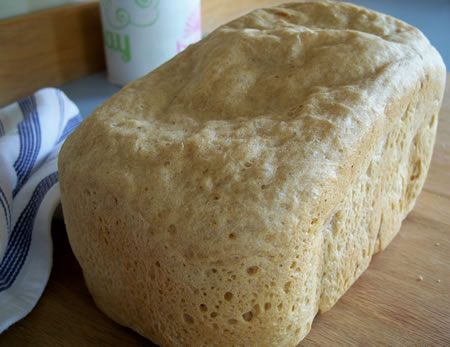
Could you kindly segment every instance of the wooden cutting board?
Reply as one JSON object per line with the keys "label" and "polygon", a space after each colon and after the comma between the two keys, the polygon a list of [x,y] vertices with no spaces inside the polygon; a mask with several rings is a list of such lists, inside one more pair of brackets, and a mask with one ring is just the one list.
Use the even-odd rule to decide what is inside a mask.
{"label": "wooden cutting board", "polygon": [[[374,257],[370,267],[330,311],[316,317],[310,333],[300,346],[405,346],[450,346],[450,88],[447,87],[440,115],[437,140],[428,179],[413,211],[404,222],[400,233],[384,252]],[[53,224],[54,254],[54,267],[46,290],[35,308],[27,317],[10,328],[0,336],[0,346],[152,346],[151,342],[112,321],[96,308],[84,284],[81,271],[70,249],[62,220],[55,220]],[[208,24],[210,28],[220,24],[212,19]],[[213,6],[214,1],[205,1],[206,6]],[[229,18],[222,16],[220,23]]]}

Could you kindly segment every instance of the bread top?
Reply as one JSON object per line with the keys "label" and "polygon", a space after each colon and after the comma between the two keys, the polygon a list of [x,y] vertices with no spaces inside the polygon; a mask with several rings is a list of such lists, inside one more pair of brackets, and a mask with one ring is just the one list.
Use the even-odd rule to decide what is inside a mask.
{"label": "bread top", "polygon": [[[172,245],[193,248],[198,261],[207,256],[229,259],[230,254],[272,255],[322,222],[331,212],[354,179],[359,175],[366,156],[389,130],[392,123],[407,107],[409,101],[403,97],[427,76],[436,80],[436,101],[443,87],[446,70],[439,55],[419,30],[394,18],[346,3],[326,2],[294,3],[268,9],[259,9],[221,27],[148,75],[129,84],[94,111],[66,141],[60,155],[60,173],[65,179],[110,193],[134,213],[148,221],[157,235],[171,226],[178,226],[177,239]],[[222,241],[239,237],[242,242],[227,246]]]}

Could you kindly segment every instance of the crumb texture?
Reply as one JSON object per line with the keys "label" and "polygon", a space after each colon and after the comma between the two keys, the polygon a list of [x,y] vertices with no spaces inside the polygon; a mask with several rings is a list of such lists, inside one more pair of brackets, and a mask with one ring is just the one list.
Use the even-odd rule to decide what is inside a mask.
{"label": "crumb texture", "polygon": [[89,289],[97,305],[113,319],[164,346],[295,346],[308,333],[317,312],[329,310],[368,266],[373,255],[386,247],[400,229],[401,222],[412,208],[423,185],[430,162],[445,81],[445,68],[439,55],[420,31],[394,18],[345,3],[326,1],[288,4],[274,8],[256,10],[220,28],[145,77],[132,82],[94,111],[65,142],[59,158],[60,182],[64,215],[71,246],[82,268]]}

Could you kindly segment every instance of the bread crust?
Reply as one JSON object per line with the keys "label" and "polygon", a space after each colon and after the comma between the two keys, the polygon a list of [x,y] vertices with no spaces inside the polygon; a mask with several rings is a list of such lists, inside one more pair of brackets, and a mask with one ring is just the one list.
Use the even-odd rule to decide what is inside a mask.
{"label": "bread crust", "polygon": [[368,266],[373,254],[384,249],[395,236],[421,190],[429,166],[445,82],[445,67],[441,58],[420,31],[394,18],[349,4],[326,1],[288,4],[274,8],[257,10],[222,27],[153,72],[128,85],[93,112],[67,140],[60,153],[59,166],[63,209],[69,239],[96,304],[111,318],[164,346],[209,346],[214,345],[295,346],[309,331],[316,312],[329,310]]}

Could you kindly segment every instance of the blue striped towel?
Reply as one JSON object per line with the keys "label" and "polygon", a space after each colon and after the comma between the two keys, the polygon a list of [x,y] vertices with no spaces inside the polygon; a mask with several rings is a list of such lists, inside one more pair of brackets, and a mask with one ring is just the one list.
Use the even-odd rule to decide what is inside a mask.
{"label": "blue striped towel", "polygon": [[29,313],[40,297],[48,280],[52,264],[51,222],[55,209],[60,201],[57,166],[57,158],[61,145],[69,133],[80,123],[81,119],[78,109],[59,89],[45,88],[28,97],[0,109],[0,333]]}

